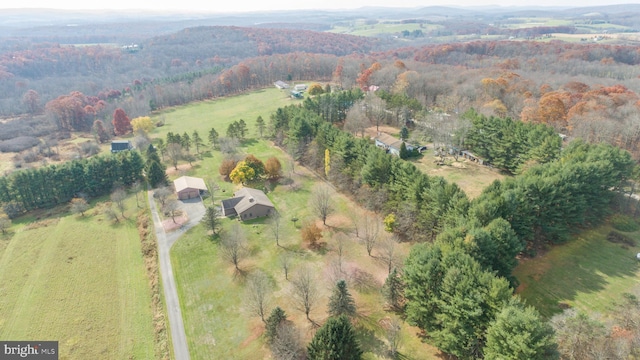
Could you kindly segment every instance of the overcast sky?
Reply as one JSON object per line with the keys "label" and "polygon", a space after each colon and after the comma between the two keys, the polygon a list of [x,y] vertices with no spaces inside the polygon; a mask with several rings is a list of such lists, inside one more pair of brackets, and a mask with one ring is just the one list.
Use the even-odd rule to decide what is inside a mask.
{"label": "overcast sky", "polygon": [[0,8],[43,8],[66,9],[143,9],[166,10],[183,10],[217,12],[230,12],[299,9],[334,9],[355,8],[367,6],[420,7],[434,5],[467,6],[495,5],[508,6],[574,6],[578,7],[596,5],[609,5],[615,3],[639,3],[640,0],[494,0],[247,0],[243,1],[223,0],[111,0],[103,1],[71,0],[3,0]]}

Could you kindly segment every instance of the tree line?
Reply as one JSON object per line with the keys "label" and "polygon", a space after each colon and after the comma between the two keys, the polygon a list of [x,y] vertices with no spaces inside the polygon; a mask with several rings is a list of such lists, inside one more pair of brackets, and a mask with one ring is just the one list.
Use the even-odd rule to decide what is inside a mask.
{"label": "tree line", "polygon": [[[0,178],[0,199],[9,215],[16,216],[23,212],[41,208],[47,208],[66,203],[75,197],[83,195],[94,197],[110,193],[115,187],[128,186],[135,182],[143,179],[143,171],[145,163],[141,155],[136,150],[114,154],[93,157],[89,159],[76,160],[57,165],[49,165],[34,169],[22,170]],[[8,207],[14,210],[7,211]]]}

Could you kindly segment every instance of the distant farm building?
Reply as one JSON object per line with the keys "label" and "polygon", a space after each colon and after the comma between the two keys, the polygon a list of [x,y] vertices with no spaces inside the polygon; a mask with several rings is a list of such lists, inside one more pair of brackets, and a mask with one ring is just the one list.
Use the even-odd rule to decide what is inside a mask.
{"label": "distant farm building", "polygon": [[288,89],[290,85],[282,81],[276,81],[274,84],[276,88],[281,89]]}
{"label": "distant farm building", "polygon": [[200,178],[185,176],[183,176],[174,180],[174,185],[176,193],[177,193],[178,199],[183,200],[195,198],[199,198],[207,189],[204,180]]}
{"label": "distant farm building", "polygon": [[485,162],[482,158],[480,158],[470,152],[465,150],[460,152],[463,158],[479,163],[480,165],[484,165],[484,161]]}
{"label": "distant farm building", "polygon": [[[388,134],[384,133],[379,133],[375,140],[375,144],[376,146],[384,149],[388,152],[394,155],[398,156],[400,155],[400,151],[403,141]],[[409,151],[413,151],[414,147],[412,145],[405,143],[406,149]]]}
{"label": "distant farm building", "polygon": [[222,201],[222,212],[223,216],[229,217],[237,215],[241,220],[247,220],[267,216],[276,211],[272,202],[268,198],[265,193],[259,190],[245,187],[235,192],[235,193],[233,198],[227,199]]}
{"label": "distant farm building", "polygon": [[303,99],[304,97],[303,93],[299,91],[294,91],[296,90],[292,91],[291,92],[291,97],[295,99]]}
{"label": "distant farm building", "polygon": [[294,86],[294,90],[297,91],[303,91],[307,90],[308,87],[307,84],[298,84]]}
{"label": "distant farm building", "polygon": [[127,151],[132,149],[133,147],[130,141],[128,140],[115,140],[111,142],[111,152],[114,153],[122,151]]}

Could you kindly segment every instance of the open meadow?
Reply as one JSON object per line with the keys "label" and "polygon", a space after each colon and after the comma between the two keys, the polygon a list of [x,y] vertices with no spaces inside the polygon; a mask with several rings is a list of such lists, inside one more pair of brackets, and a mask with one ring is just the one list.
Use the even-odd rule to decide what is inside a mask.
{"label": "open meadow", "polygon": [[531,305],[535,306],[545,317],[550,317],[569,307],[591,313],[607,314],[621,299],[621,295],[626,292],[631,293],[638,290],[640,279],[640,269],[636,255],[639,251],[640,233],[625,233],[636,241],[636,246],[631,247],[624,244],[609,242],[606,237],[612,229],[608,224],[593,229],[584,231],[565,244],[554,246],[546,253],[531,259],[527,259],[521,262],[514,272],[520,283],[517,293]]}
{"label": "open meadow", "polygon": [[129,198],[128,203],[127,219],[115,224],[108,220],[94,208],[87,211],[85,216],[43,211],[23,219],[16,220],[8,235],[0,236],[0,338],[4,340],[59,340],[60,359],[156,359],[150,285],[145,270],[135,218],[135,199]]}
{"label": "open meadow", "polygon": [[[165,120],[165,125],[151,133],[152,137],[163,136],[168,131],[191,133],[195,127],[202,135],[213,126],[222,134],[230,122],[243,118],[248,123],[249,139],[243,141],[239,150],[240,155],[253,154],[263,162],[274,155],[283,165],[283,177],[276,183],[259,181],[248,185],[265,191],[283,218],[279,247],[276,243],[267,219],[258,219],[240,223],[248,241],[248,256],[240,262],[240,273],[221,256],[220,245],[221,237],[211,238],[202,224],[193,228],[180,238],[172,248],[171,255],[192,359],[254,359],[269,358],[270,353],[263,336],[264,326],[260,318],[248,312],[245,299],[247,277],[261,269],[271,279],[274,292],[272,307],[280,306],[300,331],[304,343],[310,341],[317,327],[327,320],[327,302],[335,281],[345,277],[358,308],[357,326],[366,359],[384,359],[388,348],[385,338],[384,322],[398,315],[386,309],[380,290],[386,278],[388,271],[379,248],[374,249],[371,258],[354,233],[352,215],[362,213],[361,209],[349,199],[332,191],[336,212],[328,218],[326,227],[315,217],[308,203],[314,187],[323,182],[318,176],[299,166],[290,171],[288,155],[267,141],[256,138],[255,118],[261,114],[266,121],[277,107],[289,104],[291,100],[280,98],[280,92],[269,89],[245,95],[196,104],[197,111],[187,106],[156,115]],[[315,323],[310,323],[291,299],[291,278],[302,266],[313,269],[321,296],[309,315]],[[222,181],[217,170],[224,156],[217,150],[209,150],[192,166],[181,164],[180,173],[214,180],[221,189],[215,196],[216,206],[241,186]],[[419,331],[404,322],[402,330],[403,339],[400,351],[408,359],[435,359],[439,350],[423,343],[415,334]],[[311,248],[301,238],[301,227],[310,222],[315,222],[321,227],[323,235],[318,248]],[[336,268],[336,233],[343,233],[345,240],[342,271]],[[409,253],[410,243],[395,244],[394,257],[397,264]],[[280,264],[280,258],[286,254],[292,261],[288,281]],[[238,219],[223,219],[222,237]],[[272,99],[262,103],[261,112],[251,107],[244,113],[243,106],[260,103],[266,96]],[[205,204],[211,205],[211,198],[204,198]],[[222,115],[211,117],[212,110]],[[170,169],[171,179],[178,175]],[[383,219],[377,218],[381,229]]]}

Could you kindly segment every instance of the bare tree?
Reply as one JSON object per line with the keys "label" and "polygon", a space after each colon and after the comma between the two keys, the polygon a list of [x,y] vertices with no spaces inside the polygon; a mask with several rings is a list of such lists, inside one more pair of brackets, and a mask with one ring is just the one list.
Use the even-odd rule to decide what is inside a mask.
{"label": "bare tree", "polygon": [[120,220],[117,213],[113,208],[112,203],[108,203],[105,207],[104,212],[105,216],[110,220],[114,221],[118,224]]}
{"label": "bare tree", "polygon": [[169,197],[173,194],[173,191],[168,187],[163,187],[159,188],[154,192],[153,197],[159,201],[161,206],[164,207],[165,203]]}
{"label": "bare tree", "polygon": [[221,244],[222,247],[221,252],[222,256],[229,262],[235,266],[236,271],[240,271],[239,264],[247,255],[246,242],[246,236],[239,223],[234,223],[229,230],[223,236]]}
{"label": "bare tree", "polygon": [[377,133],[379,130],[379,125],[383,124],[388,115],[386,108],[386,104],[384,100],[374,94],[370,94],[365,97],[364,103],[365,111],[367,116],[373,124],[375,124]]}
{"label": "bare tree", "polygon": [[166,147],[166,153],[175,169],[175,170],[179,170],[177,166],[179,161],[183,158],[183,149],[181,144],[175,143],[169,143]]}
{"label": "bare tree", "polygon": [[371,215],[367,214],[363,216],[361,226],[361,239],[364,245],[369,256],[372,256],[372,251],[376,245],[379,236],[380,230],[380,225],[376,218]]}
{"label": "bare tree", "polygon": [[239,145],[239,140],[235,138],[225,137],[221,137],[223,138],[219,138],[219,144],[220,150],[223,154],[227,154],[228,155],[237,153],[237,149]]}
{"label": "bare tree", "polygon": [[278,246],[280,246],[279,242],[279,238],[281,230],[281,215],[276,210],[269,215],[269,227],[275,239],[277,247]]}
{"label": "bare tree", "polygon": [[292,286],[292,299],[294,302],[294,306],[299,310],[305,313],[307,320],[311,321],[309,314],[319,299],[320,295],[316,282],[313,270],[306,266],[299,269],[294,276],[291,282]]}
{"label": "bare tree", "polygon": [[271,348],[274,359],[279,360],[294,360],[301,359],[304,352],[304,347],[300,335],[300,333],[292,323],[288,321],[284,321],[276,328],[276,335],[271,344]]}
{"label": "bare tree", "polygon": [[283,268],[285,275],[285,279],[288,280],[288,273],[291,266],[293,262],[293,259],[289,252],[285,251],[280,254],[278,260],[279,258],[279,263],[282,268]]}
{"label": "bare tree", "polygon": [[206,181],[206,185],[208,189],[211,199],[212,205],[216,204],[215,203],[215,196],[216,192],[220,190],[220,188],[212,178],[207,178]]}
{"label": "bare tree", "polygon": [[142,184],[140,181],[136,181],[130,185],[130,191],[134,193],[136,197],[136,204],[139,209],[140,207],[139,198],[140,192],[142,189]]}
{"label": "bare tree", "polygon": [[120,188],[119,188],[112,192],[110,196],[112,202],[116,204],[116,206],[120,212],[122,217],[126,218],[124,214],[126,207],[125,202],[127,195],[124,189]]}
{"label": "bare tree", "polygon": [[397,262],[397,256],[396,252],[397,238],[394,236],[385,236],[380,245],[379,250],[381,259],[384,261],[388,268],[388,273],[390,274],[392,270],[395,266]]}
{"label": "bare tree", "polygon": [[87,201],[83,198],[81,197],[77,197],[70,200],[70,211],[75,214],[80,213],[83,217],[85,212],[89,209],[89,205]]}
{"label": "bare tree", "polygon": [[180,204],[178,200],[173,198],[171,198],[166,201],[163,207],[163,210],[166,215],[171,216],[173,222],[176,223],[175,216],[177,216],[180,212]]}
{"label": "bare tree", "polygon": [[273,289],[273,283],[263,271],[259,270],[250,275],[247,282],[245,298],[246,306],[252,315],[259,316],[266,325],[265,315],[269,314]]}
{"label": "bare tree", "polygon": [[326,225],[326,218],[334,212],[334,207],[333,202],[331,198],[331,193],[329,187],[326,185],[321,185],[314,188],[310,201],[310,205],[312,210],[322,220],[324,225]]}
{"label": "bare tree", "polygon": [[362,138],[364,137],[366,128],[371,127],[371,122],[367,116],[363,108],[363,102],[359,101],[354,104],[347,112],[344,127],[344,129],[352,133],[357,136],[359,132]]}
{"label": "bare tree", "polygon": [[385,336],[388,342],[389,346],[389,354],[392,359],[397,358],[399,348],[400,348],[402,340],[401,331],[401,323],[397,318],[393,318],[385,322]]}
{"label": "bare tree", "polygon": [[337,259],[338,261],[338,265],[340,273],[342,273],[342,262],[343,258],[347,239],[345,234],[341,232],[339,232],[334,236],[336,243],[336,253],[338,257]]}
{"label": "bare tree", "polygon": [[348,215],[353,225],[356,237],[360,236],[359,232],[361,219],[363,215],[360,211],[354,210],[350,211]]}

